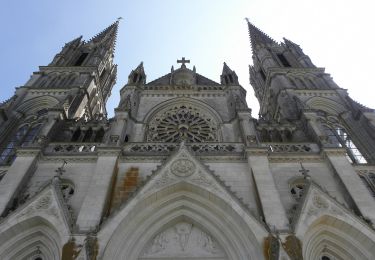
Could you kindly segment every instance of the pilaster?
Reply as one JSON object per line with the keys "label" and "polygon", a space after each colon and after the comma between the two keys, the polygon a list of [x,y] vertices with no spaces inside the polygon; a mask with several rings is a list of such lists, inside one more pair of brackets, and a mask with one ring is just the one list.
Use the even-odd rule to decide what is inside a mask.
{"label": "pilaster", "polygon": [[250,110],[246,111],[239,111],[238,114],[243,135],[243,139],[246,144],[247,147],[257,145],[257,142],[256,131],[253,119],[251,116],[251,112]]}
{"label": "pilaster", "polygon": [[106,147],[98,148],[98,158],[94,172],[88,190],[77,219],[77,225],[81,231],[92,231],[98,226],[102,218],[108,202],[109,195],[111,191],[111,185],[115,176],[117,168],[117,160],[120,153],[120,148]]}
{"label": "pilaster", "polygon": [[288,225],[288,220],[284,209],[281,202],[280,195],[277,189],[269,166],[268,153],[267,148],[250,148],[246,150],[248,162],[253,174],[253,176],[257,189],[262,208],[267,224],[273,226],[279,230],[283,230],[287,229]]}
{"label": "pilaster", "polygon": [[375,224],[375,201],[363,183],[351,164],[346,157],[346,150],[343,148],[324,148],[323,152],[326,157],[336,173],[339,177],[353,200],[363,216],[370,219]]}
{"label": "pilaster", "polygon": [[4,177],[0,183],[0,215],[5,213],[5,211],[9,205],[16,196],[19,191],[30,176],[34,172],[37,159],[40,152],[40,148],[27,147],[29,148],[19,148],[17,151],[17,157],[9,168],[7,173]]}
{"label": "pilaster", "polygon": [[126,128],[126,124],[129,116],[128,111],[115,110],[115,120],[116,120],[112,126],[109,143],[112,145],[120,145],[122,141],[123,143]]}

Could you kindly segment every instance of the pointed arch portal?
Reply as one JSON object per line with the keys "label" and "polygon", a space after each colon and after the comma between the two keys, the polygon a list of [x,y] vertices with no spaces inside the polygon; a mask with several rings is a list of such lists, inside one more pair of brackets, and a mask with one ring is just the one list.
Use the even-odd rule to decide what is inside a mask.
{"label": "pointed arch portal", "polygon": [[134,202],[133,210],[125,210],[132,205],[125,206],[114,219],[109,220],[108,224],[98,235],[102,241],[109,241],[104,246],[103,259],[132,259],[137,260],[160,259],[215,259],[220,260],[233,259],[262,259],[261,244],[266,232],[259,227],[252,228],[246,221],[246,217],[239,215],[234,208],[239,205],[230,205],[209,191],[195,185],[183,181],[156,192],[140,201]]}

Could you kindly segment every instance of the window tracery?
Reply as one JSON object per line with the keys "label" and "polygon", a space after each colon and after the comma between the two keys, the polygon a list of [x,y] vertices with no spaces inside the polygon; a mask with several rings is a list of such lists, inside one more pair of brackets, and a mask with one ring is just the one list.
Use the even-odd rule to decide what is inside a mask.
{"label": "window tracery", "polygon": [[27,146],[31,144],[35,141],[38,134],[40,130],[42,125],[41,123],[42,119],[35,120],[34,115],[25,121],[27,122],[20,127],[19,127],[15,134],[12,135],[5,144],[4,146],[0,147],[0,165],[5,165],[9,164],[14,160],[15,156],[15,149],[19,147],[23,147]]}
{"label": "window tracery", "polygon": [[158,142],[178,142],[182,141],[191,142],[211,142],[218,141],[217,126],[216,122],[211,116],[197,108],[186,105],[179,105],[163,111],[155,116],[150,122],[147,137],[147,141]]}
{"label": "window tracery", "polygon": [[304,193],[306,186],[306,179],[300,178],[298,179],[293,181],[289,184],[290,188],[290,192],[293,198],[297,201],[299,201],[302,197]]}
{"label": "window tracery", "polygon": [[345,129],[341,126],[337,125],[334,126],[324,125],[325,132],[328,137],[329,142],[334,145],[345,148],[347,152],[347,156],[348,160],[352,163],[367,163],[367,161],[354,143],[352,139]]}

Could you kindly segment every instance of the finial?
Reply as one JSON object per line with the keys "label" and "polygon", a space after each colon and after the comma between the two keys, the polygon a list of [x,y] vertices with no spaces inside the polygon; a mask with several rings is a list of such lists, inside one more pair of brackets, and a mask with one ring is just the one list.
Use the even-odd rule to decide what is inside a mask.
{"label": "finial", "polygon": [[249,18],[245,17],[244,19],[249,23]]}
{"label": "finial", "polygon": [[118,22],[124,18],[122,17],[118,17],[117,19],[117,23]]}
{"label": "finial", "polygon": [[194,64],[193,69],[194,74],[196,72],[196,68]]}
{"label": "finial", "polygon": [[174,71],[174,66],[172,64],[171,69],[171,73],[175,72]]}

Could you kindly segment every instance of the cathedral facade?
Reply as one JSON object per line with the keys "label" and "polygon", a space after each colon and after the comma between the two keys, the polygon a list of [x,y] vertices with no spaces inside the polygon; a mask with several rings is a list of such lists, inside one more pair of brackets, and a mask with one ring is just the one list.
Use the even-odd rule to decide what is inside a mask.
{"label": "cathedral facade", "polygon": [[250,81],[260,105],[259,119],[254,118],[245,100],[246,91],[239,83],[236,73],[225,62],[219,83],[204,77],[184,58],[178,61],[179,67],[148,83],[142,63],[129,74],[128,81],[120,91],[121,99],[112,119],[107,117],[106,102],[116,81],[117,67],[113,62],[118,21],[88,41],[78,38],[66,44],[48,66],[41,66],[22,87],[16,89],[14,96],[0,104],[0,259],[8,260],[110,260],[115,259],[138,260],[198,259],[211,260],[300,260],[318,260],[375,259],[375,112],[351,99],[345,89],[340,88],[323,68],[316,67],[298,45],[286,39],[280,44],[247,21],[253,55],[253,65],[249,67]]}

